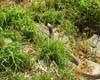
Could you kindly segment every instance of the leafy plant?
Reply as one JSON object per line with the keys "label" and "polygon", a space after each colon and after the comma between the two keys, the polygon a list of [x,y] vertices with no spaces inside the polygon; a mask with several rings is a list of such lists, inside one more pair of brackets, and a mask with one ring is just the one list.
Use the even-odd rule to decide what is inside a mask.
{"label": "leafy plant", "polygon": [[76,19],[75,24],[77,27],[78,25],[79,30],[82,34],[84,32],[88,33],[88,36],[92,36],[90,35],[94,33],[91,32],[94,32],[98,34],[99,34],[100,26],[99,28],[100,25],[98,21],[100,20],[100,15],[99,17],[100,9],[99,11],[100,7],[99,5],[100,3],[99,1],[90,0],[86,1],[87,0],[81,0],[77,7],[79,11],[79,18]]}

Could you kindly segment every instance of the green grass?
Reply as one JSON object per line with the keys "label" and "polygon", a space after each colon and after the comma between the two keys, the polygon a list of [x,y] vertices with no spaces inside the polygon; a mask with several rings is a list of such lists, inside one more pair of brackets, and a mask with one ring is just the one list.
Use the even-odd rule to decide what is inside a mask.
{"label": "green grass", "polygon": [[39,74],[34,76],[33,74],[32,79],[37,80],[51,80],[51,79],[50,75],[46,74]]}
{"label": "green grass", "polygon": [[21,36],[25,36],[26,39],[32,39],[34,33],[33,26],[34,25],[32,20],[31,20],[30,16],[26,14],[25,9],[24,11],[21,7],[16,6],[12,7],[2,8],[0,10],[0,25],[1,29],[6,30],[11,30],[9,31],[13,30],[12,34],[14,32],[18,33],[17,32],[19,32],[20,35],[21,33]]}
{"label": "green grass", "polygon": [[12,70],[8,68],[8,70],[7,68],[5,72],[0,72],[0,80],[7,80],[5,79],[10,80],[28,80],[27,76],[26,78],[25,75],[21,72],[16,73],[12,71]]}
{"label": "green grass", "polygon": [[1,62],[0,67],[0,71],[2,71],[6,70],[7,66],[8,67],[15,71],[25,71],[23,70],[25,65],[28,63],[30,63],[30,57],[26,54],[20,50],[20,44],[18,43],[13,43],[15,42],[8,44],[7,47],[2,48],[0,51],[0,64]]}
{"label": "green grass", "polygon": [[1,36],[0,43],[1,44],[0,47],[0,71],[4,71],[8,68],[12,69],[12,70],[17,72],[18,71],[24,71],[24,69],[25,65],[29,63],[30,65],[30,61],[31,57],[27,54],[25,53],[21,50],[21,46],[23,42],[31,40],[32,42],[33,38],[34,32],[33,28],[34,30],[33,22],[29,16],[29,15],[26,14],[25,10],[22,10],[24,9],[18,6],[14,6],[12,7],[8,7],[0,8],[0,38]]}
{"label": "green grass", "polygon": [[75,25],[71,22],[73,21],[67,20],[63,20],[62,19],[61,24],[64,30],[67,35],[74,35],[74,34],[76,30],[75,31],[76,27],[77,26],[73,26]]}
{"label": "green grass", "polygon": [[[70,64],[64,64],[67,63],[69,60],[69,51],[64,48],[64,45],[62,41],[58,40],[53,40],[46,37],[42,35],[41,34],[38,30],[34,25],[36,23],[32,20],[40,20],[36,22],[42,22],[44,23],[49,22],[53,24],[61,24],[62,19],[63,21],[64,15],[60,12],[62,11],[56,11],[55,9],[51,9],[50,6],[53,8],[53,5],[49,4],[51,5],[47,8],[44,6],[47,6],[43,3],[38,3],[40,2],[33,4],[30,6],[34,5],[34,7],[31,7],[32,10],[31,11],[33,10],[33,12],[30,12],[28,13],[27,11],[20,7],[15,5],[12,7],[8,7],[0,8],[0,38],[1,36],[0,42],[1,46],[0,44],[0,72],[5,72],[4,77],[9,79],[12,80],[26,80],[26,77],[25,79],[24,74],[20,74],[19,72],[24,72],[25,70],[25,66],[27,65],[31,67],[33,67],[29,65],[32,63],[31,60],[31,56],[30,56],[22,51],[21,49],[22,43],[27,42],[29,41],[34,43],[36,46],[39,53],[37,57],[37,60],[42,60],[46,63],[44,64],[49,64],[54,61],[59,67],[59,69],[64,69],[65,65],[66,66]],[[39,75],[41,76],[37,77],[37,80],[50,80],[51,77],[48,75]],[[8,69],[12,71],[11,72],[7,71]],[[44,5],[42,8],[41,5],[44,4]],[[16,72],[14,76],[13,74],[14,72]],[[8,73],[12,73],[9,76]],[[38,15],[39,13],[43,15]],[[69,24],[71,23],[68,24],[71,26],[73,26]],[[64,26],[65,27],[67,28],[68,27]],[[69,31],[70,33],[70,31],[68,28]],[[6,76],[7,74],[8,76]],[[12,78],[11,77],[11,76],[12,75]],[[30,7],[29,9],[30,10]],[[35,19],[32,19],[33,18]]]}
{"label": "green grass", "polygon": [[[41,22],[45,24],[48,22],[54,25],[60,25],[61,28],[63,28],[67,36],[73,36],[75,32],[75,29],[78,28],[80,32],[85,32],[85,28],[88,27],[92,30],[95,31],[99,32],[100,30],[100,6],[100,1],[88,0],[63,0],[44,0],[46,1],[40,0],[33,1],[27,8],[22,8],[22,7],[17,5],[5,7],[0,8],[0,64],[0,72],[4,72],[8,74],[9,73],[11,73],[8,78],[11,80],[27,80],[24,75],[24,74],[19,73],[19,72],[23,72],[24,70],[25,65],[29,63],[30,66],[31,56],[25,53],[21,50],[22,43],[27,42],[32,42],[36,47],[37,52],[39,53],[36,57],[38,61],[41,60],[42,60],[46,63],[44,64],[49,64],[54,61],[57,65],[59,69],[58,69],[60,77],[61,78],[66,77],[66,80],[72,80],[73,73],[71,69],[71,67],[68,62],[69,62],[69,54],[71,53],[70,50],[72,49],[68,48],[66,50],[66,44],[63,44],[63,42],[59,40],[54,40],[44,36],[38,29],[34,24],[37,22],[39,23]],[[46,74],[42,74],[38,76],[34,76],[33,74],[33,78],[37,80],[50,80],[51,76]],[[11,75],[15,72],[13,71],[18,72],[13,75],[13,78],[11,78]],[[7,71],[8,69],[12,71],[11,72]],[[4,74],[5,76],[7,75],[5,74]]]}
{"label": "green grass", "polygon": [[40,53],[39,58],[44,60],[46,62],[54,61],[60,66],[62,66],[67,59],[69,54],[70,53],[67,53],[64,49],[63,43],[62,42],[58,40],[59,41],[53,40],[52,40],[46,39],[48,40],[44,40],[46,41],[42,43],[39,47],[39,49]]}

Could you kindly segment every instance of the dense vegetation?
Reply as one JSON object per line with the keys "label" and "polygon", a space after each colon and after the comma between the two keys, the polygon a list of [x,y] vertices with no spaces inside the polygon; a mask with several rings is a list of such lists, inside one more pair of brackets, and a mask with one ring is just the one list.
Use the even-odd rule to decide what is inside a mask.
{"label": "dense vegetation", "polygon": [[[1,4],[0,11],[0,80],[51,80],[52,77],[53,79],[54,80],[75,80],[74,77],[74,72],[70,63],[70,54],[72,53],[71,46],[71,42],[76,35],[80,36],[85,32],[87,37],[93,36],[91,35],[95,33],[99,35],[100,35],[100,0],[32,0],[32,2],[24,1],[19,2],[16,0],[17,2],[12,1],[12,3],[6,3],[6,1]],[[47,23],[51,23],[52,25],[59,26],[64,31],[65,35],[67,35],[70,40],[66,44],[61,40],[55,40],[43,35],[36,26],[37,22],[39,24],[43,23],[45,26]],[[35,68],[34,66],[40,62],[38,61],[43,61],[48,68],[50,68],[51,63],[54,63],[56,68],[58,72],[53,73],[53,74],[49,72],[45,74],[45,72],[37,71],[35,73]],[[32,55],[29,54],[22,49],[23,45],[28,43],[29,44],[35,45],[34,46],[36,53]],[[25,73],[27,73],[31,74],[31,77],[27,77]]]}

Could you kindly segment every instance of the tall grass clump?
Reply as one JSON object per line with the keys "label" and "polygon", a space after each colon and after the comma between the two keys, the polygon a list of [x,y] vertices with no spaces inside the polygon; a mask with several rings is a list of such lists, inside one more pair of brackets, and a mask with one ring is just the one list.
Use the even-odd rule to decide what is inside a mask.
{"label": "tall grass clump", "polygon": [[0,64],[1,62],[0,67],[0,71],[5,71],[7,67],[8,68],[9,68],[13,70],[14,71],[23,71],[23,69],[25,65],[26,64],[30,62],[30,57],[28,57],[28,55],[21,51],[20,48],[20,44],[18,43],[12,43],[8,44],[8,46],[4,47],[0,50],[0,57],[1,55],[0,60]]}
{"label": "tall grass clump", "polygon": [[38,43],[38,49],[39,53],[37,57],[37,60],[42,60],[48,65],[50,65],[50,63],[55,62],[57,64],[58,68],[57,71],[58,69],[58,74],[60,75],[59,78],[61,79],[65,78],[66,79],[72,80],[72,77],[74,73],[73,72],[69,63],[69,60],[70,50],[65,48],[63,43],[61,42],[63,41],[48,39],[50,38],[40,38],[39,42]]}
{"label": "tall grass clump", "polygon": [[33,36],[34,31],[33,28],[33,22],[30,17],[30,16],[26,14],[25,9],[24,11],[21,7],[15,6],[11,7],[3,8],[0,8],[0,27],[4,30],[11,30],[15,32],[17,31],[23,36],[25,36],[25,38],[32,38]]}
{"label": "tall grass clump", "polygon": [[62,20],[61,22],[61,26],[62,26],[64,30],[67,35],[74,35],[74,34],[76,30],[75,31],[76,26],[75,28],[74,23],[71,22],[73,21],[67,20]]}
{"label": "tall grass clump", "polygon": [[54,24],[60,24],[61,20],[63,19],[63,15],[62,12],[58,11],[56,11],[53,9],[49,9],[48,11],[44,12],[44,13],[40,20],[42,21],[40,22],[47,23],[48,22]]}
{"label": "tall grass clump", "polygon": [[39,1],[31,1],[33,2],[29,5],[31,6],[28,6],[27,11],[28,13],[34,21],[39,22],[40,22],[41,17],[43,14],[47,9],[45,1],[41,0],[37,0]]}
{"label": "tall grass clump", "polygon": [[64,69],[59,69],[60,79],[69,80],[74,80],[74,73],[72,69],[71,70],[71,66],[67,66],[67,67],[62,68]]}
{"label": "tall grass clump", "polygon": [[20,42],[24,39],[23,38],[19,32],[14,30],[15,31],[6,30],[4,30],[0,32],[0,34],[3,38],[2,37],[3,41],[6,39],[10,39],[15,42]]}
{"label": "tall grass clump", "polygon": [[25,41],[24,40],[30,41],[29,40],[33,41],[35,31],[34,30],[34,24],[30,17],[23,8],[22,8],[18,6],[14,6],[12,7],[8,7],[0,8],[0,38],[1,36],[0,41],[0,71],[6,71],[7,68],[11,68],[10,69],[17,72],[18,71],[24,71],[24,68],[26,64],[30,64],[30,61],[31,57],[27,54],[21,50],[21,45],[22,47],[21,43]]}
{"label": "tall grass clump", "polygon": [[61,66],[65,64],[64,63],[68,61],[68,56],[69,54],[66,50],[65,52],[64,45],[61,41],[57,40],[58,41],[54,40],[46,39],[39,47],[39,53],[40,51],[39,58],[40,60],[44,60],[44,62],[49,62],[47,63],[54,61],[55,61],[57,65]]}
{"label": "tall grass clump", "polygon": [[[31,5],[30,5],[28,9],[30,12],[29,13],[33,19],[33,20],[37,22],[41,22],[44,23],[49,22],[53,24],[54,23],[55,24],[59,24],[61,19],[62,19],[63,15],[61,11],[56,11],[54,7],[50,8],[49,9],[49,4],[47,3],[53,4],[52,1],[54,2],[56,1],[50,0],[50,2],[47,0],[43,1],[39,0],[41,1],[34,1],[36,2],[33,1]],[[53,6],[53,5],[52,4],[52,6]]]}

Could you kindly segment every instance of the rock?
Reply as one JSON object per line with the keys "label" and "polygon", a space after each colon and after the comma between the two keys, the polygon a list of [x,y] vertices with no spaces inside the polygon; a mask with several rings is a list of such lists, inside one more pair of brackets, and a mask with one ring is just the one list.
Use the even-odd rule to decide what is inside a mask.
{"label": "rock", "polygon": [[100,49],[100,37],[98,35],[94,34],[89,40],[91,42],[91,46],[94,47],[99,47]]}
{"label": "rock", "polygon": [[36,70],[37,70],[41,72],[47,72],[47,68],[48,69],[45,63],[43,63],[45,62],[41,60],[37,63]]}
{"label": "rock", "polygon": [[98,35],[94,34],[91,38],[87,40],[88,42],[89,44],[90,42],[91,48],[91,53],[92,53],[97,56],[100,57],[100,37]]}
{"label": "rock", "polygon": [[90,66],[93,67],[92,72],[91,70],[92,74],[100,74],[100,65],[94,62],[87,60],[89,61],[87,61]]}
{"label": "rock", "polygon": [[43,24],[37,24],[39,23],[35,24],[36,28],[37,28],[39,33],[43,34],[44,36],[49,37],[49,32],[47,27]]}
{"label": "rock", "polygon": [[23,44],[21,47],[21,48],[23,51],[24,52],[30,55],[31,55],[35,56],[36,54],[36,50],[33,44],[31,43],[25,43],[27,44]]}
{"label": "rock", "polygon": [[[46,37],[49,37],[47,38],[51,37],[51,39],[57,40],[61,40],[64,44],[68,44],[69,38],[70,37],[64,34],[66,33],[62,30],[60,29],[62,28],[51,26],[53,27],[52,30],[53,34],[52,32],[50,35],[48,27],[43,24],[37,24],[39,23],[35,24],[36,27],[39,33]],[[50,25],[50,24],[49,23],[49,25]]]}
{"label": "rock", "polygon": [[[92,72],[91,70],[92,74],[100,74],[100,65],[94,62],[88,60],[87,63],[88,61],[88,66],[89,64],[92,68],[93,66]],[[100,79],[94,79],[96,80],[100,80]]]}
{"label": "rock", "polygon": [[94,34],[91,38],[87,40],[88,42],[91,46],[91,52],[96,54],[96,55],[100,56],[100,37],[98,35]]}

